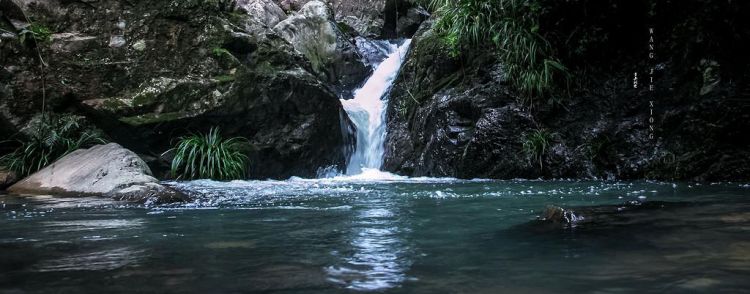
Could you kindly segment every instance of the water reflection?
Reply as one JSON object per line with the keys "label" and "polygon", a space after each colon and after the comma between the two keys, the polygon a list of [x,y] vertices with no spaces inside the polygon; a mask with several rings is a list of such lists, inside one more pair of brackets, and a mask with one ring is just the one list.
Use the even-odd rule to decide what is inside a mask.
{"label": "water reflection", "polygon": [[392,288],[397,286],[407,279],[406,272],[411,265],[411,261],[408,257],[409,245],[404,239],[404,235],[409,231],[407,225],[399,215],[403,207],[396,208],[381,199],[369,197],[354,205],[364,208],[356,213],[352,224],[351,238],[349,246],[352,251],[350,255],[344,258],[342,264],[326,268],[330,281],[354,290],[375,290]]}
{"label": "water reflection", "polygon": [[[44,249],[48,254],[33,267],[33,271],[40,272],[73,271],[95,271],[112,270],[136,265],[147,256],[146,251],[132,246],[121,246],[121,238],[132,236],[131,232],[140,230],[144,224],[144,219],[137,218],[133,219],[121,219],[64,220],[44,221],[39,223],[45,236],[50,239],[39,242],[34,245]],[[70,239],[70,233],[77,234],[78,238]]]}
{"label": "water reflection", "polygon": [[62,257],[58,257],[41,262],[35,269],[39,272],[64,271],[93,271],[112,270],[137,264],[145,255],[143,250],[135,250],[129,247],[123,247],[109,250],[104,250],[74,254]]}

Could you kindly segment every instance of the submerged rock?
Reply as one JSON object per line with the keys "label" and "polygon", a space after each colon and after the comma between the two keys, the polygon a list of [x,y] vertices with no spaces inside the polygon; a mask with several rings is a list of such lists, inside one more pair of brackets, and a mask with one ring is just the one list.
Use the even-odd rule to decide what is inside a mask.
{"label": "submerged rock", "polygon": [[647,222],[659,219],[659,213],[672,213],[688,208],[700,206],[700,204],[683,202],[645,201],[631,201],[616,205],[585,206],[567,208],[551,205],[542,210],[536,220],[530,222],[519,226],[527,228],[531,231],[552,231],[564,228],[574,228],[577,230],[605,230],[635,223],[636,222]]}
{"label": "submerged rock", "polygon": [[77,150],[61,158],[49,166],[33,174],[10,187],[8,191],[15,194],[27,194],[38,195],[59,194],[73,196],[104,196],[126,201],[159,203],[174,202],[185,200],[185,196],[176,191],[158,184],[158,180],[152,176],[149,167],[134,153],[114,143],[99,145],[86,149]]}
{"label": "submerged rock", "polygon": [[585,220],[585,217],[577,215],[574,211],[564,209],[560,207],[556,206],[547,206],[542,212],[539,217],[539,221],[548,222],[554,224],[561,225],[559,224],[565,225],[574,226],[578,223]]}

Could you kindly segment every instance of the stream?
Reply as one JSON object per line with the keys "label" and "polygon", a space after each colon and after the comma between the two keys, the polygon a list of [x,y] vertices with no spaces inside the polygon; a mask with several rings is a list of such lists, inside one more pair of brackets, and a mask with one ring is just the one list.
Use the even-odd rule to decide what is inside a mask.
{"label": "stream", "polygon": [[[698,185],[687,183],[556,181],[504,181],[404,178],[382,174],[366,178],[346,177],[318,180],[294,179],[283,181],[186,182],[173,184],[197,198],[193,203],[159,206],[127,205],[97,198],[85,199],[0,196],[0,292],[14,293],[51,291],[70,293],[128,292],[136,284],[142,292],[200,292],[223,293],[264,291],[300,293],[326,293],[386,290],[407,293],[536,293],[587,292],[612,293],[642,291],[657,292],[744,292],[750,270],[750,202],[747,198],[750,186],[735,184]],[[547,204],[569,207],[622,204],[627,201],[659,201],[691,205],[622,215],[606,223],[538,231],[529,225]]]}
{"label": "stream", "polygon": [[[331,293],[383,291],[399,293],[526,293],[737,292],[746,291],[750,267],[750,185],[733,183],[705,184],[640,181],[604,181],[462,180],[450,178],[409,178],[380,171],[383,157],[387,95],[411,42],[406,40],[386,45],[385,58],[352,99],[341,101],[356,129],[357,144],[345,171],[318,179],[215,182],[208,180],[164,183],[192,196],[189,203],[162,205],[133,205],[101,198],[28,197],[0,195],[0,293],[98,293],[131,292],[136,284],[140,293],[167,292],[231,293],[246,292]],[[536,220],[547,205],[584,210],[594,207],[619,211],[627,204],[645,207],[578,224],[548,226]],[[596,216],[580,215],[583,221]]]}

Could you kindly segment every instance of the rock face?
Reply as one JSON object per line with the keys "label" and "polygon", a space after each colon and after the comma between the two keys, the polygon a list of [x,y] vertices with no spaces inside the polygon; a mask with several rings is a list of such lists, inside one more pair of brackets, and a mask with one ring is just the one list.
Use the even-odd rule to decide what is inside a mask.
{"label": "rock face", "polygon": [[114,143],[104,145],[98,145],[88,149],[77,150],[61,158],[49,166],[20,181],[9,188],[9,192],[19,194],[61,194],[75,196],[106,196],[121,200],[127,200],[137,202],[151,202],[162,203],[182,200],[182,194],[158,184],[158,180],[153,177],[149,168],[136,154]]}
{"label": "rock face", "polygon": [[[412,36],[421,22],[427,19],[429,15],[420,5],[420,1],[410,0],[334,0],[327,2],[331,3],[336,23],[341,27],[351,31],[355,34],[362,37],[380,39],[390,39],[408,37]],[[283,10],[291,13],[301,10],[305,4],[315,0],[275,0]]]}
{"label": "rock face", "polygon": [[[239,1],[237,6],[226,5],[227,1],[64,1],[22,1],[22,8],[39,24],[48,27],[53,34],[48,41],[33,42],[29,37],[22,44],[14,28],[5,27],[11,20],[15,23],[26,21],[11,13],[0,15],[0,26],[4,31],[0,47],[0,134],[11,136],[44,106],[47,111],[83,113],[114,141],[140,154],[156,158],[155,162],[166,162],[169,158],[157,159],[180,136],[196,132],[205,133],[213,126],[219,127],[224,136],[244,136],[256,147],[251,156],[250,175],[254,178],[287,178],[291,176],[314,177],[319,168],[345,165],[347,147],[354,138],[344,131],[351,124],[342,109],[338,94],[348,89],[336,78],[349,78],[347,86],[353,86],[357,77],[364,79],[368,69],[348,41],[351,37],[340,34],[327,16],[319,20],[328,35],[325,51],[335,58],[319,66],[313,55],[304,55],[272,29],[279,23],[288,18],[272,1],[256,0]],[[44,65],[42,69],[35,47],[39,48]],[[327,13],[319,5],[312,12]],[[290,40],[306,43],[299,35]],[[306,35],[317,40],[319,35]],[[4,5],[15,2],[3,0]]]}
{"label": "rock face", "polygon": [[1,167],[0,168],[0,190],[4,189],[14,183],[17,179],[16,175],[13,172],[5,170]]}
{"label": "rock face", "polygon": [[[531,116],[523,110],[522,106],[516,103],[502,72],[502,68],[497,65],[486,69],[487,78],[472,80],[472,89],[464,89],[450,86],[460,78],[461,70],[459,62],[446,56],[428,22],[417,34],[413,46],[391,93],[391,100],[388,110],[388,128],[384,169],[402,174],[418,176],[450,176],[464,178],[509,178],[534,176],[533,168],[523,156],[520,145],[515,144],[522,131],[532,128],[533,124]],[[418,106],[410,106],[410,112],[404,111],[413,99],[425,102]]]}
{"label": "rock face", "polygon": [[287,14],[277,4],[270,0],[240,0],[235,4],[244,10],[248,14],[255,17],[260,22],[268,27],[272,27],[287,18]]}
{"label": "rock face", "polygon": [[354,44],[337,28],[331,8],[321,1],[310,1],[302,7],[298,13],[277,24],[274,29],[279,35],[290,43],[295,49],[303,54],[310,61],[313,71],[319,75],[322,79],[338,87],[344,92],[343,97],[350,96],[350,91],[356,88],[371,72],[371,68],[364,64],[364,59],[359,54]]}
{"label": "rock face", "polygon": [[[562,104],[536,103],[532,109],[511,86],[500,62],[490,52],[472,51],[459,58],[450,57],[428,22],[422,25],[412,43],[413,47],[391,93],[388,115],[385,170],[411,176],[450,176],[462,178],[588,178],[694,180],[703,181],[750,180],[750,140],[742,134],[750,131],[750,69],[745,52],[750,48],[736,38],[750,38],[750,30],[746,27],[727,26],[726,19],[742,19],[745,5],[692,0],[679,7],[671,4],[660,6],[659,15],[672,15],[657,22],[657,61],[649,65],[647,46],[633,43],[634,38],[649,38],[624,32],[614,33],[605,38],[580,37],[573,42],[579,47],[561,46],[557,48],[579,48],[567,53],[563,62],[574,72],[577,82]],[[545,30],[560,30],[559,35],[569,36],[567,29],[594,34],[600,30],[617,31],[622,21],[613,22],[607,13],[632,13],[640,11],[640,7],[621,7],[616,11],[602,11],[604,16],[593,23],[581,23],[576,14],[585,3],[560,3],[548,10],[567,9],[564,13],[552,14]],[[548,130],[549,146],[538,161],[523,152],[524,137],[538,129]],[[654,68],[654,92],[647,91],[649,68]],[[634,32],[649,32],[644,24],[633,21]],[[694,19],[691,11],[706,11],[710,17]],[[633,89],[633,72],[641,76],[639,88]],[[698,36],[712,35],[716,43],[706,44]],[[649,138],[650,121],[653,117],[654,138]],[[703,23],[685,27],[686,22]]]}

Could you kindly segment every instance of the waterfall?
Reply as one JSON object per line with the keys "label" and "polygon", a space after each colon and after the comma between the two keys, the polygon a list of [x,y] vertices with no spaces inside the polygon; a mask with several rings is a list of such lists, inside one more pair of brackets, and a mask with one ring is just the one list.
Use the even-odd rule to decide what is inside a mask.
{"label": "waterfall", "polygon": [[357,143],[346,170],[347,175],[359,174],[369,169],[374,170],[379,170],[382,164],[384,153],[384,146],[386,134],[385,113],[388,99],[387,95],[398,73],[407,53],[411,40],[407,39],[399,46],[392,44],[389,55],[377,67],[372,75],[361,88],[355,91],[353,99],[341,100],[342,104],[350,119],[356,127],[356,137]]}

